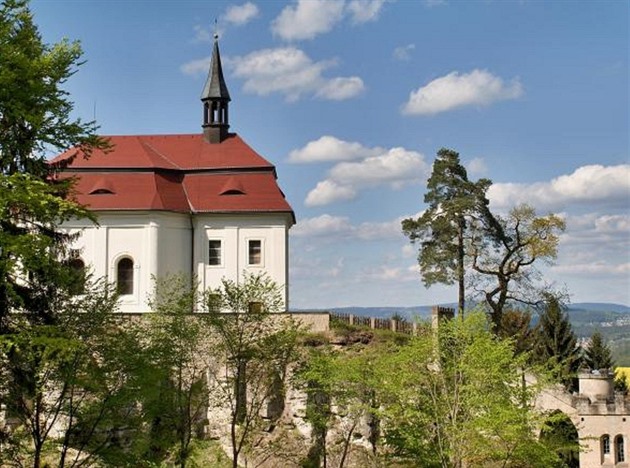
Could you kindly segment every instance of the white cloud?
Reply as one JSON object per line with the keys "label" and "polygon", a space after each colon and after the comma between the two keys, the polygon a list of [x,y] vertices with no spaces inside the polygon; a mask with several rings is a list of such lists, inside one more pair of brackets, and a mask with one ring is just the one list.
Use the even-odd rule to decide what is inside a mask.
{"label": "white cloud", "polygon": [[402,109],[403,114],[412,115],[429,115],[447,111],[461,107],[475,105],[488,105],[497,101],[519,98],[523,93],[523,88],[518,79],[514,79],[508,84],[501,78],[493,75],[487,71],[476,69],[466,74],[460,74],[456,72],[452,72],[445,76],[438,78],[410,93],[409,99]]}
{"label": "white cloud", "polygon": [[384,4],[393,0],[351,0],[347,2],[343,0],[297,0],[293,3],[285,7],[278,16],[272,22],[271,27],[272,33],[287,41],[312,39],[318,35],[329,32],[347,17],[354,24],[361,24],[377,20],[381,14]]}
{"label": "white cloud", "polygon": [[289,161],[295,163],[304,163],[334,161],[345,161],[363,159],[383,153],[383,149],[378,147],[374,148],[369,148],[364,146],[357,142],[348,142],[329,135],[324,135],[318,139],[309,142],[302,148],[292,150],[289,155]]}
{"label": "white cloud", "polygon": [[324,71],[334,65],[334,61],[323,61],[315,62],[301,50],[294,47],[283,47],[285,48],[265,49],[252,52],[248,55],[225,59],[226,64],[232,67],[236,76],[245,80],[244,91],[264,96],[274,93],[283,94],[288,101],[294,101],[305,95],[311,95],[326,99],[340,100],[353,97],[363,89],[363,81],[357,77],[344,77],[326,78],[322,75]]}
{"label": "white cloud", "polygon": [[339,77],[328,80],[318,91],[316,95],[323,98],[333,100],[345,100],[356,96],[364,91],[365,87],[361,78],[354,76],[356,77]]}
{"label": "white cloud", "polygon": [[417,257],[418,253],[416,247],[410,244],[405,244],[401,249],[401,254],[403,258],[408,258]]}
{"label": "white cloud", "polygon": [[415,44],[408,44],[408,45],[396,47],[393,52],[393,56],[396,60],[403,61],[407,61],[411,60],[411,54],[415,49]]}
{"label": "white cloud", "polygon": [[323,206],[335,202],[349,200],[355,198],[356,192],[352,187],[342,186],[330,180],[319,181],[314,189],[309,192],[305,200],[305,205],[310,207],[315,206]]}
{"label": "white cloud", "polygon": [[259,15],[259,9],[253,2],[247,2],[241,5],[232,5],[227,8],[223,16],[224,20],[228,22],[238,26],[246,24]]}
{"label": "white cloud", "polygon": [[415,282],[419,281],[419,268],[417,264],[411,266],[403,267],[399,266],[383,265],[371,268],[364,269],[361,273],[361,280],[374,280],[387,282],[388,281],[394,281],[398,282],[403,281]]}
{"label": "white cloud", "polygon": [[630,272],[630,263],[624,263],[615,265],[602,261],[594,263],[585,263],[581,264],[577,263],[573,263],[569,265],[557,265],[551,268],[553,272],[564,274],[562,275],[581,276],[603,275],[610,276],[627,276]]}
{"label": "white cloud", "polygon": [[209,56],[204,58],[190,61],[180,66],[180,70],[187,75],[196,75],[208,73],[209,68],[211,60],[211,56]]}
{"label": "white cloud", "polygon": [[347,6],[347,10],[350,14],[353,23],[363,23],[377,20],[383,7],[387,0],[351,0]]}
{"label": "white cloud", "polygon": [[421,153],[410,151],[400,147],[396,147],[381,155],[367,158],[359,162],[343,162],[336,165],[330,170],[330,179],[359,187],[379,185],[385,183],[391,183],[398,187],[402,184],[409,182],[417,182],[426,178],[427,165]]}
{"label": "white cloud", "polygon": [[473,175],[478,176],[483,175],[487,173],[487,167],[483,158],[474,158],[466,163],[465,166],[469,175]]}
{"label": "white cloud", "polygon": [[401,227],[402,217],[396,218],[392,220],[381,222],[364,222],[354,226],[350,221],[348,217],[324,214],[318,217],[301,219],[290,232],[292,236],[307,238],[328,238],[334,240],[335,242],[343,240],[359,240],[368,241],[392,239],[403,239]]}
{"label": "white cloud", "polygon": [[283,9],[278,17],[274,19],[271,27],[273,34],[278,36],[285,40],[296,40],[311,39],[319,34],[329,32],[338,22],[342,20],[344,13],[344,0],[299,0],[295,3],[287,6]]}
{"label": "white cloud", "polygon": [[387,184],[393,188],[398,189],[407,184],[427,180],[428,166],[422,154],[399,147],[395,147],[376,156],[368,157],[359,162],[342,162],[335,165],[329,172],[327,179],[320,181],[314,189],[309,192],[305,201],[306,206],[320,206],[339,201],[343,201],[355,198],[359,190],[380,185]]}
{"label": "white cloud", "polygon": [[568,204],[576,203],[585,204],[627,204],[630,199],[630,164],[624,164],[615,166],[589,165],[580,167],[570,174],[558,177],[548,182],[541,182],[530,184],[500,183],[493,184],[488,191],[488,195],[493,207],[508,208],[521,203],[528,203],[539,209],[547,209],[556,210]]}
{"label": "white cloud", "polygon": [[[615,264],[621,262],[630,262],[630,214],[625,213],[616,215],[593,213],[581,215],[564,215],[567,225],[565,233],[560,237],[560,251],[564,264],[585,263],[595,263],[599,261],[605,261],[610,264]],[[625,251],[625,256],[619,253]]]}
{"label": "white cloud", "polygon": [[333,216],[326,214],[317,217],[300,219],[290,232],[292,236],[305,237],[335,236],[339,234],[346,234],[350,232],[354,229],[347,217]]}

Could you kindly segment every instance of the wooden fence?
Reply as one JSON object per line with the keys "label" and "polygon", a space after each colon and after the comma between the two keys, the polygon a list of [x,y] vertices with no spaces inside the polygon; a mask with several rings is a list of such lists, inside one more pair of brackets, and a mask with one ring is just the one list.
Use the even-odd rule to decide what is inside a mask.
{"label": "wooden fence", "polygon": [[[412,335],[417,335],[419,327],[417,323],[403,319],[385,318],[367,317],[358,315],[335,312],[330,312],[330,321],[356,326],[360,326],[373,329],[390,330],[394,332]],[[433,307],[431,317],[433,326],[436,327],[440,320],[447,319],[452,319],[454,316],[454,309],[440,306]]]}

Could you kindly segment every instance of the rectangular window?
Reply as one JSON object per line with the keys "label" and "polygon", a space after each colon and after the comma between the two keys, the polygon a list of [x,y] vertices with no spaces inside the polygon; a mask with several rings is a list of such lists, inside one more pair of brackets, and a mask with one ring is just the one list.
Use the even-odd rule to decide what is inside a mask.
{"label": "rectangular window", "polygon": [[262,265],[262,240],[248,240],[248,265]]}
{"label": "rectangular window", "polygon": [[222,252],[222,240],[209,240],[209,247],[208,264],[211,265],[217,266],[222,264],[222,260],[221,256]]}

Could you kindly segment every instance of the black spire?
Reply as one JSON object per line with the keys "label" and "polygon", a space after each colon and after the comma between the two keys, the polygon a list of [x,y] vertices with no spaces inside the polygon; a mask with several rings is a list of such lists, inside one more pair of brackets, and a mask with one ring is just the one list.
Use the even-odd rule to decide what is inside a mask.
{"label": "black spire", "polygon": [[203,125],[204,135],[207,141],[211,143],[219,143],[224,140],[227,135],[229,127],[228,112],[228,104],[231,99],[225,81],[222,70],[220,55],[218,44],[218,35],[215,33],[211,67],[202,93],[201,100],[203,104]]}

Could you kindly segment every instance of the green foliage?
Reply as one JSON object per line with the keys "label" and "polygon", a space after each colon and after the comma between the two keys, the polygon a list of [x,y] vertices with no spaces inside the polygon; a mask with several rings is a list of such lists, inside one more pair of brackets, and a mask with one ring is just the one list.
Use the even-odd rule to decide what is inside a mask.
{"label": "green foliage", "polygon": [[563,463],[562,467],[573,468],[579,468],[579,453],[580,449],[577,429],[568,416],[560,411],[554,411],[545,420],[541,430],[540,439],[543,444],[551,450],[558,454]]}
{"label": "green foliage", "polygon": [[409,461],[418,466],[480,466],[496,464],[538,466],[543,467],[552,466],[557,458],[536,441],[533,432],[539,419],[530,406],[537,388],[522,385],[522,376],[526,368],[525,356],[515,356],[511,341],[496,338],[491,332],[483,314],[473,313],[463,321],[457,320],[443,323],[437,338],[425,334],[413,339],[410,344],[386,355],[378,362],[381,379],[383,429],[387,446],[392,447],[394,460]]}
{"label": "green foliage", "polygon": [[418,259],[423,282],[427,288],[435,283],[448,284],[458,283],[459,288],[459,311],[463,314],[464,302],[464,285],[465,237],[469,222],[473,219],[482,220],[483,224],[491,220],[486,192],[492,182],[486,179],[481,179],[476,182],[469,181],[466,170],[461,164],[457,152],[444,148],[438,151],[428,183],[424,201],[429,206],[417,220],[409,218],[402,221],[403,232],[412,242],[421,244]]}
{"label": "green foliage", "polygon": [[536,266],[541,263],[551,264],[556,258],[560,232],[565,230],[565,221],[556,215],[537,216],[534,208],[527,205],[521,205],[512,209],[506,217],[491,217],[496,222],[491,226],[476,226],[471,239],[469,247],[472,258],[472,269],[475,273],[471,279],[476,290],[482,291],[486,303],[490,310],[490,315],[495,328],[500,326],[504,308],[512,301],[538,306],[541,297],[550,292],[549,285],[537,286],[541,276]]}
{"label": "green foliage", "polygon": [[148,458],[159,460],[173,450],[175,462],[182,467],[186,466],[192,453],[192,445],[196,435],[203,432],[204,422],[207,416],[209,394],[205,370],[210,366],[210,328],[206,320],[194,311],[198,306],[197,283],[182,275],[169,275],[155,281],[154,293],[149,303],[153,311],[147,332],[148,351],[153,365],[152,384],[146,388],[144,406],[150,425]]}
{"label": "green foliage", "polygon": [[0,175],[0,273],[0,333],[11,328],[9,311],[22,310],[33,323],[53,324],[60,305],[76,283],[75,271],[65,261],[70,257],[66,245],[72,238],[56,231],[59,224],[72,218],[81,218],[90,217],[85,209],[69,201],[60,198],[56,188],[27,174]]}
{"label": "green foliage", "polygon": [[[38,467],[46,450],[53,454],[61,467],[70,464],[80,457],[87,463],[96,459],[112,440],[111,427],[125,427],[133,431],[134,412],[132,404],[135,400],[134,389],[137,385],[133,370],[136,365],[138,336],[120,323],[115,311],[116,299],[109,286],[99,282],[96,286],[88,285],[88,294],[78,297],[68,298],[64,306],[59,308],[56,325],[32,325],[24,322],[19,331],[0,336],[0,359],[3,385],[0,389],[0,401],[7,406],[7,412],[19,421],[20,425],[13,435],[19,437],[20,433],[28,434],[30,440],[15,452],[13,461],[22,463],[27,460]],[[61,430],[61,439],[53,438],[53,428]]]}
{"label": "green foliage", "polygon": [[500,338],[513,339],[515,353],[519,354],[531,352],[535,342],[536,330],[531,325],[531,313],[528,311],[524,311],[516,309],[506,309],[501,316],[501,322],[495,331]]}
{"label": "green foliage", "polygon": [[630,384],[630,378],[627,373],[623,370],[617,370],[615,374],[614,387],[615,391],[624,395],[628,395]]}
{"label": "green foliage", "polygon": [[51,151],[59,152],[75,147],[87,156],[95,148],[108,149],[108,142],[95,134],[97,128],[94,123],[71,119],[73,105],[62,86],[80,64],[81,49],[78,43],[61,42],[51,46],[43,43],[35,25],[26,0],[7,0],[0,7],[0,334],[10,329],[9,312],[18,309],[26,312],[39,323],[53,324],[58,291],[71,289],[72,279],[68,265],[66,248],[71,238],[58,230],[58,225],[71,217],[84,218],[89,216],[86,211],[64,200],[71,192],[71,181],[62,182],[55,178],[56,168],[47,163],[47,158]]}
{"label": "green foliage", "polygon": [[604,340],[600,332],[597,331],[592,334],[589,345],[586,349],[584,355],[584,362],[591,370],[608,369],[614,369],[614,364],[611,351],[608,345]]}
{"label": "green foliage", "polygon": [[[311,446],[302,466],[320,466],[334,460],[336,466],[343,467],[348,463],[353,451],[352,440],[361,421],[367,421],[370,431],[367,435],[372,447],[372,452],[376,454],[380,425],[378,415],[379,402],[377,398],[379,382],[376,375],[374,363],[379,359],[384,347],[377,345],[355,345],[336,352],[331,347],[311,349],[307,359],[296,374],[296,382],[307,394],[306,420],[312,425]],[[334,426],[334,436],[328,436]],[[333,404],[337,412],[332,411]]]}
{"label": "green foliage", "polygon": [[567,315],[558,299],[548,295],[546,305],[541,314],[537,330],[535,355],[538,362],[547,366],[557,380],[563,383],[567,388],[576,390],[576,375],[582,361],[579,347]]}
{"label": "green foliage", "polygon": [[209,392],[216,406],[229,409],[229,424],[233,466],[237,468],[239,457],[244,449],[252,447],[253,437],[265,428],[266,423],[262,416],[264,407],[273,421],[283,412],[284,388],[289,366],[298,359],[297,349],[301,329],[290,317],[275,314],[284,310],[282,290],[267,274],[250,274],[245,272],[239,282],[223,279],[221,288],[206,292],[203,298],[208,324],[212,333],[212,347],[207,349],[216,363],[209,371]]}
{"label": "green foliage", "polygon": [[62,87],[81,64],[82,51],[79,43],[65,40],[53,45],[43,43],[26,0],[5,0],[0,7],[0,174],[28,173],[40,180],[46,180],[52,171],[45,158],[51,152],[61,152],[73,146],[88,154],[95,148],[107,148],[107,142],[95,134],[97,128],[94,122],[85,122],[71,117],[73,106],[68,94]]}

